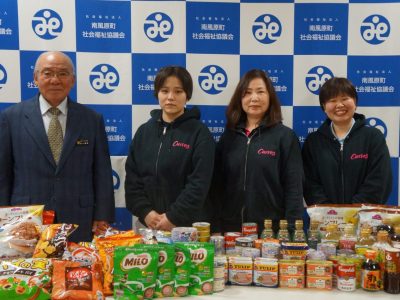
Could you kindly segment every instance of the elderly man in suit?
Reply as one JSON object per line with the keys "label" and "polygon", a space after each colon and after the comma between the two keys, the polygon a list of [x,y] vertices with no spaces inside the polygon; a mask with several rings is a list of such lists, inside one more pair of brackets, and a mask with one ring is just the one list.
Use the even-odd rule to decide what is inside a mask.
{"label": "elderly man in suit", "polygon": [[0,123],[0,205],[21,205],[44,204],[46,210],[55,210],[57,223],[72,223],[80,225],[71,236],[72,241],[87,241],[92,239],[92,232],[101,233],[114,218],[115,208],[111,165],[103,118],[92,110],[71,100],[68,95],[75,83],[74,66],[69,57],[61,52],[45,52],[40,55],[35,65],[34,79],[40,93],[31,99],[12,106],[1,112]]}

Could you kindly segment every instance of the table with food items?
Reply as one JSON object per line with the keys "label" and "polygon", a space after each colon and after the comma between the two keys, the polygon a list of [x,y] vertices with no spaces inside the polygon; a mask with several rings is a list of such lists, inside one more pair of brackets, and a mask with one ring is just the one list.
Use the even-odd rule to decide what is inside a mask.
{"label": "table with food items", "polygon": [[192,227],[176,227],[170,232],[157,231],[148,229],[121,231],[110,227],[102,236],[95,236],[92,242],[75,243],[68,241],[68,237],[78,226],[74,224],[54,224],[52,212],[44,211],[42,205],[14,207],[0,207],[0,299],[146,299],[189,296],[198,299],[258,299],[265,297],[321,299],[345,299],[399,298],[400,288],[400,207],[361,204],[357,205],[316,205],[307,208],[311,226],[304,228],[303,220],[296,220],[293,231],[286,220],[279,220],[279,231],[272,231],[272,220],[265,220],[262,232],[255,223],[244,223],[241,232],[228,232],[221,236],[210,235],[210,224],[205,222],[194,223]]}

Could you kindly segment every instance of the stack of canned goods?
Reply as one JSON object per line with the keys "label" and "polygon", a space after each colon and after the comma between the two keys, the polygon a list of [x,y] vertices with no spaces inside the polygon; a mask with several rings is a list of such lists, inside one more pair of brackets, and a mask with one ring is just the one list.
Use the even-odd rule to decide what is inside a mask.
{"label": "stack of canned goods", "polygon": [[227,260],[225,256],[215,256],[214,259],[214,274],[213,291],[216,292],[220,292],[224,290],[227,277],[227,268],[226,263],[227,265]]}
{"label": "stack of canned goods", "polygon": [[197,223],[193,223],[192,226],[197,229],[198,235],[198,241],[201,242],[209,242],[210,238],[210,223],[204,222],[195,222]]}

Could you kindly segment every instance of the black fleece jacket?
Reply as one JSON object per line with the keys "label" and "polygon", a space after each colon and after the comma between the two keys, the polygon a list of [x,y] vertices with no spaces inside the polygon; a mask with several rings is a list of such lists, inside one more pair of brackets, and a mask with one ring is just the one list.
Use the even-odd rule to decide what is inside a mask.
{"label": "black fleece jacket", "polygon": [[226,129],[217,146],[216,165],[212,193],[217,213],[213,226],[213,232],[240,231],[243,222],[257,222],[259,231],[263,229],[263,219],[270,219],[274,221],[275,228],[280,219],[287,219],[291,224],[297,219],[301,219],[303,214],[302,186],[303,174],[300,145],[298,139],[293,131],[280,123],[269,127],[263,125],[253,130],[250,135],[246,136],[242,128],[238,127],[234,130]]}
{"label": "black fleece jacket", "polygon": [[178,226],[191,226],[192,222],[206,219],[204,207],[208,193],[213,171],[215,143],[207,127],[199,121],[200,111],[195,107],[186,111],[172,123],[164,123],[161,118],[161,110],[153,110],[149,121],[141,126],[137,131],[131,144],[126,164],[125,196],[126,200],[126,207],[144,224],[144,218],[152,210],[161,213],[165,213],[170,222]]}
{"label": "black fleece jacket", "polygon": [[326,204],[333,203],[338,204],[361,203],[385,203],[390,195],[392,184],[392,175],[389,151],[383,134],[377,129],[365,125],[365,116],[360,114],[354,114],[355,122],[350,132],[344,141],[343,148],[333,134],[330,126],[331,122],[328,118],[316,132],[309,134],[302,149],[304,168],[306,178],[304,190],[304,196],[308,205],[315,204]]}

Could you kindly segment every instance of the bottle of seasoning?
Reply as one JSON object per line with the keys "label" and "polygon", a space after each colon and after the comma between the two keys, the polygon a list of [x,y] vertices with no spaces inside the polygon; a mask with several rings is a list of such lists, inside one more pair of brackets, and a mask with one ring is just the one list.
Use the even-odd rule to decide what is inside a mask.
{"label": "bottle of seasoning", "polygon": [[395,248],[391,248],[385,251],[386,254],[384,278],[384,291],[388,293],[395,294],[400,294],[400,249]]}
{"label": "bottle of seasoning", "polygon": [[274,236],[273,230],[272,227],[272,220],[268,219],[265,219],[264,222],[264,228],[260,236],[261,239],[268,238],[273,238]]}
{"label": "bottle of seasoning", "polygon": [[390,237],[394,232],[393,225],[392,227],[392,222],[390,218],[383,218],[382,220],[382,224],[377,226],[376,229],[376,231],[377,233],[382,230],[387,231],[389,234]]}
{"label": "bottle of seasoning", "polygon": [[392,246],[395,248],[400,249],[400,225],[396,225],[394,228],[394,233],[391,238]]}
{"label": "bottle of seasoning", "polygon": [[328,243],[331,244],[335,244],[336,248],[338,247],[340,236],[340,234],[338,230],[338,225],[336,224],[328,224],[326,228],[326,233],[322,239],[321,238],[321,243],[324,244]]}
{"label": "bottle of seasoning", "polygon": [[344,228],[344,232],[341,236],[339,240],[339,250],[343,250],[347,251],[345,252],[350,254],[355,252],[355,246],[357,239],[357,238],[354,232],[354,225],[350,223],[347,223]]}
{"label": "bottle of seasoning", "polygon": [[378,231],[377,236],[377,241],[372,245],[372,249],[376,251],[376,259],[377,263],[379,263],[382,273],[384,272],[385,264],[385,251],[390,248],[391,248],[390,244],[388,242],[388,231],[380,230],[382,231]]}
{"label": "bottle of seasoning", "polygon": [[382,283],[380,266],[375,260],[376,256],[376,252],[373,250],[366,250],[365,254],[366,260],[362,265],[361,269],[362,269],[361,287],[367,291],[380,291]]}
{"label": "bottle of seasoning", "polygon": [[306,242],[306,238],[305,235],[303,228],[303,221],[301,220],[296,220],[295,223],[295,229],[293,237],[293,242],[304,243]]}
{"label": "bottle of seasoning", "polygon": [[279,243],[286,242],[290,242],[290,237],[288,229],[288,225],[287,220],[280,220],[280,224],[279,226],[280,228],[277,235],[277,239],[281,242]]}
{"label": "bottle of seasoning", "polygon": [[311,220],[310,224],[310,228],[308,232],[307,239],[308,246],[313,249],[317,250],[317,246],[320,241],[320,236],[318,228],[319,224],[320,223],[316,220]]}
{"label": "bottle of seasoning", "polygon": [[365,227],[361,228],[360,236],[355,245],[355,250],[356,254],[363,255],[364,255],[366,250],[371,248],[373,244],[374,244],[376,240],[372,234],[372,228],[370,227]]}

